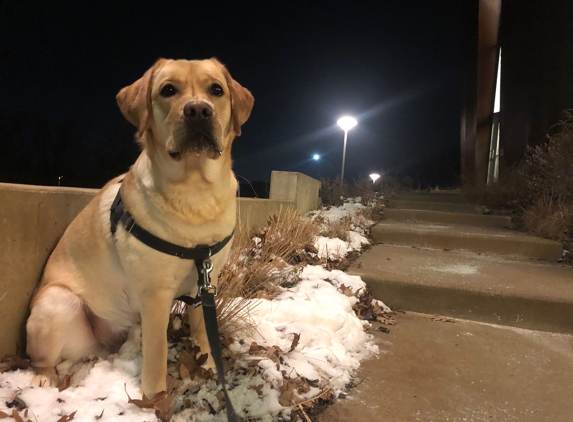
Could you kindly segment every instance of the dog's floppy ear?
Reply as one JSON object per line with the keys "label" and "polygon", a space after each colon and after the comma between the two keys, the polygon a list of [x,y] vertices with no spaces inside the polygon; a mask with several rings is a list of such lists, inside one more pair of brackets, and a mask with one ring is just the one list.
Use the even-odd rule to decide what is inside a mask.
{"label": "dog's floppy ear", "polygon": [[232,109],[231,113],[231,117],[233,125],[233,130],[238,137],[241,133],[241,126],[248,120],[254,104],[254,98],[248,89],[244,88],[236,81],[232,78],[226,68],[223,66],[227,84],[230,90],[231,104]]}
{"label": "dog's floppy ear", "polygon": [[120,109],[125,118],[131,123],[138,128],[138,133],[140,137],[148,127],[151,110],[151,93],[153,76],[156,70],[168,60],[164,59],[159,59],[142,77],[132,84],[120,90],[116,97],[117,102]]}

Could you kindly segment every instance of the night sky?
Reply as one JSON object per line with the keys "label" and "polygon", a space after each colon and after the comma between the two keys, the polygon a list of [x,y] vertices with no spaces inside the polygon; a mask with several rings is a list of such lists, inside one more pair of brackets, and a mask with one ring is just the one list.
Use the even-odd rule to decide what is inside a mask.
{"label": "night sky", "polygon": [[[341,171],[343,133],[334,122],[345,113],[355,116],[359,123],[349,134],[346,169],[347,180],[378,170],[399,177],[409,175],[423,185],[454,183],[459,175],[459,137],[461,9],[457,1],[422,2],[418,0],[334,2],[216,2],[212,1],[164,2],[97,2],[19,1],[2,1],[0,36],[0,181],[57,184],[56,175],[63,174],[63,184],[96,187],[131,165],[139,151],[133,140],[134,129],[124,120],[115,102],[115,93],[141,76],[159,57],[195,59],[216,57],[226,65],[234,78],[251,91],[256,99],[253,112],[233,146],[234,169],[237,175],[250,180],[269,180],[271,170],[299,171],[314,177],[332,177]],[[310,160],[313,153],[324,154],[320,162]]]}

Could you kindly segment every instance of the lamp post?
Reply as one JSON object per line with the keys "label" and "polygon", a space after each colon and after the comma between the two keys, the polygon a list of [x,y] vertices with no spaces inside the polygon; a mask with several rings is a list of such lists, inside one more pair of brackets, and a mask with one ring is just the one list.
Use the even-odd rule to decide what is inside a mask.
{"label": "lamp post", "polygon": [[337,121],[337,123],[344,131],[344,144],[342,161],[341,180],[341,186],[343,185],[344,175],[345,161],[346,151],[347,139],[348,131],[352,128],[357,125],[357,121],[353,118],[348,116],[344,116]]}

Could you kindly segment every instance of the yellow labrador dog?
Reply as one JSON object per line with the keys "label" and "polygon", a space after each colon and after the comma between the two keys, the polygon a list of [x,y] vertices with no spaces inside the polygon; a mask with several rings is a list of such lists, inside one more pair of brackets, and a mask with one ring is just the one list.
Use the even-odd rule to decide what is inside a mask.
{"label": "yellow labrador dog", "polygon": [[[136,82],[122,89],[117,96],[118,105],[126,119],[138,128],[138,139],[142,147],[141,155],[127,173],[109,182],[69,226],[47,262],[41,282],[31,304],[31,314],[27,323],[27,351],[37,375],[36,385],[55,385],[59,379],[54,366],[64,360],[76,360],[120,345],[132,325],[140,322],[142,326],[142,391],[148,398],[166,389],[167,342],[166,331],[174,298],[184,294],[196,295],[197,289],[197,273],[193,260],[182,259],[153,249],[136,238],[119,223],[114,233],[110,230],[110,210],[119,191],[125,208],[142,228],[164,241],[185,247],[216,244],[231,235],[235,227],[237,182],[232,171],[230,151],[233,139],[241,133],[241,126],[249,117],[254,101],[250,92],[232,79],[225,67],[215,59],[195,61],[161,59]],[[201,309],[189,309],[192,333],[203,351],[209,350]],[[229,252],[230,242],[212,258],[213,264],[212,281],[214,285]]]}

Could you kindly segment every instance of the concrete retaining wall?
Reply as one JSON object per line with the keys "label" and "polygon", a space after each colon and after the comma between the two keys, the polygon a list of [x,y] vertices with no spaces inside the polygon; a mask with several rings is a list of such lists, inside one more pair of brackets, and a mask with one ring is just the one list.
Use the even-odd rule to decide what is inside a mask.
{"label": "concrete retaining wall", "polygon": [[0,183],[0,357],[7,353],[15,353],[23,344],[23,325],[27,317],[29,300],[49,255],[67,227],[75,217],[96,194],[98,190],[90,189],[82,189],[17,185]]}
{"label": "concrete retaining wall", "polygon": [[[56,187],[46,187],[0,183],[0,358],[7,353],[15,353],[24,347],[24,325],[27,318],[29,301],[49,255],[69,224],[96,194],[99,190]],[[238,206],[238,219],[241,227],[257,228],[263,226],[271,215],[275,214],[283,207],[296,207],[301,212],[307,212],[312,203],[318,204],[318,189],[313,203],[309,196],[310,191],[303,187],[304,198],[298,198],[296,184],[291,186],[293,200],[240,198]]]}
{"label": "concrete retaining wall", "polygon": [[269,199],[273,200],[286,201],[291,201],[296,202],[298,210],[303,213],[315,209],[319,208],[319,191],[321,186],[321,182],[317,180],[298,172],[271,171],[271,182]]}

